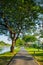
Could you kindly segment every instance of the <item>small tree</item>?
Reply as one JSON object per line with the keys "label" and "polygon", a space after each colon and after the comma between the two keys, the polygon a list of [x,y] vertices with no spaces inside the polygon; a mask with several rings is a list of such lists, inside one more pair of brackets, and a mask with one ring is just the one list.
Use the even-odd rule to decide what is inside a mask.
{"label": "small tree", "polygon": [[18,38],[16,42],[16,46],[23,46],[25,42],[23,41],[25,40],[23,40],[19,38]]}
{"label": "small tree", "polygon": [[35,36],[27,35],[22,38],[26,41],[24,42],[33,42],[37,40]]}

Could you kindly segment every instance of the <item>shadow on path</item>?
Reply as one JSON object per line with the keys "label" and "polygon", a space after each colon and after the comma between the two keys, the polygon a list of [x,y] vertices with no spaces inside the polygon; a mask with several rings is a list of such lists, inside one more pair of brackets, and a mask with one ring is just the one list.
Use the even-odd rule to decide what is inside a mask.
{"label": "shadow on path", "polygon": [[26,50],[24,48],[20,48],[22,49],[15,55],[17,56],[14,56],[11,60],[8,65],[38,65],[34,60],[32,56],[28,54]]}
{"label": "shadow on path", "polygon": [[20,56],[16,56],[13,58],[18,59],[20,59],[30,61],[28,60],[33,60],[33,58],[32,57]]}

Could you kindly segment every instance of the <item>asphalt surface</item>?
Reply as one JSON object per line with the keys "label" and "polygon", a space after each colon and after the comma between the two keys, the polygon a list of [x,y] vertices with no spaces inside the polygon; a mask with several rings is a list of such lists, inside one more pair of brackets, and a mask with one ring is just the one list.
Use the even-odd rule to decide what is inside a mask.
{"label": "asphalt surface", "polygon": [[21,49],[18,53],[18,54],[15,55],[17,56],[14,56],[10,63],[7,65],[38,65],[35,61],[32,56],[28,54],[28,53],[22,46]]}

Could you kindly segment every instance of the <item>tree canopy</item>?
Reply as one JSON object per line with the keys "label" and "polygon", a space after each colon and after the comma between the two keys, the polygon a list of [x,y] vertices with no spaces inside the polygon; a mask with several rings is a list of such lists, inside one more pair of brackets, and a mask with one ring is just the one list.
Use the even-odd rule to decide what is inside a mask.
{"label": "tree canopy", "polygon": [[37,40],[35,36],[29,35],[25,35],[23,38],[24,41],[27,42],[33,42]]}
{"label": "tree canopy", "polygon": [[[3,18],[4,18],[4,22],[3,20],[0,22],[0,24],[6,25],[6,27],[3,26],[5,30],[7,27],[7,30],[11,29],[10,30],[13,34],[15,32],[16,33],[20,32],[18,31],[24,31],[24,28],[26,30],[30,28],[34,25],[35,25],[35,21],[33,20],[37,19],[37,14],[38,16],[37,12],[38,14],[40,10],[40,7],[36,5],[36,3],[32,0],[24,0],[26,1],[22,0],[16,0],[18,1],[14,0],[8,0],[10,1],[6,0],[1,0],[0,3],[0,11],[2,12],[3,10],[4,13],[2,17]],[[28,23],[28,24],[27,25],[27,23]],[[21,29],[22,30],[20,30],[20,29]]]}
{"label": "tree canopy", "polygon": [[[33,0],[1,0],[0,3],[0,33],[9,34],[10,38],[12,39],[12,43],[16,43],[13,41],[15,40],[16,42],[16,40],[19,36],[20,33],[24,33],[31,28],[34,28],[32,27],[36,25],[35,19],[36,21],[38,18],[39,13],[43,11],[39,9],[41,9],[40,5],[37,5],[35,1]],[[14,46],[13,44],[11,45]]]}

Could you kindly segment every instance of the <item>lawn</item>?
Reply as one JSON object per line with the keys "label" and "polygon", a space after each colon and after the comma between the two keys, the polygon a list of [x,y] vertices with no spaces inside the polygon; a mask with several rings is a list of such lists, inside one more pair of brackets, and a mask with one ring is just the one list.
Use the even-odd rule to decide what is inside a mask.
{"label": "lawn", "polygon": [[7,52],[3,54],[0,54],[0,65],[7,65],[8,63],[11,59],[20,49],[21,48],[18,48],[14,50],[14,53]]}
{"label": "lawn", "polygon": [[[38,49],[34,48],[26,48],[26,49],[30,55],[31,54],[40,64],[41,65],[43,65],[43,50],[41,49],[40,48],[38,52]],[[34,53],[35,53],[35,54],[34,55]]]}
{"label": "lawn", "polygon": [[[33,48],[29,47],[31,48],[26,47],[26,50],[29,51],[38,51],[38,49],[37,48]],[[43,51],[42,49],[39,49],[39,51]]]}

